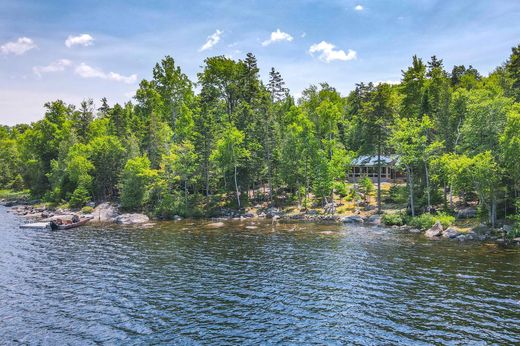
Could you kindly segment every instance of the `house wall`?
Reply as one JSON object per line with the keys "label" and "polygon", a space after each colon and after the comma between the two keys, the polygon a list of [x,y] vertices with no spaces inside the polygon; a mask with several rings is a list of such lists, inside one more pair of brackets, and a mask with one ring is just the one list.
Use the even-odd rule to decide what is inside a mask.
{"label": "house wall", "polygon": [[[370,178],[373,182],[377,182],[378,172],[378,166],[353,166],[351,170],[348,174],[348,180],[353,182],[357,182],[361,178],[366,177]],[[381,182],[390,182],[405,181],[404,176],[400,171],[396,169],[392,166],[381,166]]]}

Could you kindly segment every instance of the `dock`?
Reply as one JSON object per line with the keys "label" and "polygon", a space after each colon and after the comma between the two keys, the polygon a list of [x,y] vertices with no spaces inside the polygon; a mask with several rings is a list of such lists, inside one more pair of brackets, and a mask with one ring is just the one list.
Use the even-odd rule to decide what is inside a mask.
{"label": "dock", "polygon": [[29,223],[20,225],[20,228],[29,229],[49,229],[51,228],[49,222],[39,222],[35,223]]}

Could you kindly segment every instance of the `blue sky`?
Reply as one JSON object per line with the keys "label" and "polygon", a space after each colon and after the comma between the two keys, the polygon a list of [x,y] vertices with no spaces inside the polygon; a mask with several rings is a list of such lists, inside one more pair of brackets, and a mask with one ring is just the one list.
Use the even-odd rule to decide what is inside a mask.
{"label": "blue sky", "polygon": [[443,59],[449,70],[455,64],[471,64],[485,75],[506,60],[512,47],[520,43],[520,1],[499,1],[457,0],[447,1],[425,0],[382,1],[368,0],[232,1],[151,1],[122,0],[102,1],[0,0],[0,124],[10,125],[38,120],[43,116],[43,103],[57,99],[76,104],[85,98],[92,98],[97,102],[105,95],[111,103],[129,101],[142,78],[150,79],[153,65],[166,55],[171,55],[194,82],[206,56],[225,55],[237,59],[252,51],[257,57],[264,81],[271,66],[280,71],[292,93],[298,96],[308,85],[326,81],[345,95],[360,81],[399,81],[402,69],[409,66],[413,53],[427,60],[433,54]]}

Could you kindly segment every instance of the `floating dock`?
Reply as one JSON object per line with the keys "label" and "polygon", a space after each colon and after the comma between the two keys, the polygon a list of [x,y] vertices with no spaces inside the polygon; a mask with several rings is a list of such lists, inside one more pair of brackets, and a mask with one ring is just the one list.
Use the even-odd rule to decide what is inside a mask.
{"label": "floating dock", "polygon": [[33,229],[51,229],[50,224],[49,222],[38,222],[36,223],[29,223],[21,225],[20,224],[20,228]]}

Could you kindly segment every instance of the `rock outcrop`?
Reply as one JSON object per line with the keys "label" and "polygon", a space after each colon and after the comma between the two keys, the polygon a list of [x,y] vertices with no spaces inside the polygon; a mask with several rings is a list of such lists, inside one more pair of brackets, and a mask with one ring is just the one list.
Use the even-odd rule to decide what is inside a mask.
{"label": "rock outcrop", "polygon": [[442,237],[452,239],[457,237],[462,234],[461,233],[455,229],[450,227],[448,228],[442,232]]}
{"label": "rock outcrop", "polygon": [[127,214],[123,214],[116,217],[116,223],[126,225],[139,224],[143,224],[149,222],[149,217],[143,214],[131,213]]}
{"label": "rock outcrop", "polygon": [[119,216],[118,210],[115,206],[109,203],[102,203],[96,207],[92,213],[93,219],[92,217],[91,223],[93,222],[106,223],[112,223],[116,222],[116,218]]}
{"label": "rock outcrop", "polygon": [[357,215],[349,215],[351,216],[346,216],[341,219],[342,222],[345,223],[363,223],[364,221],[364,220],[361,216]]}
{"label": "rock outcrop", "polygon": [[425,232],[425,236],[431,239],[435,239],[440,237],[441,236],[443,232],[443,227],[442,225],[438,220],[432,227]]}
{"label": "rock outcrop", "polygon": [[366,222],[369,224],[374,225],[381,225],[382,216],[378,214],[374,214],[369,217]]}

